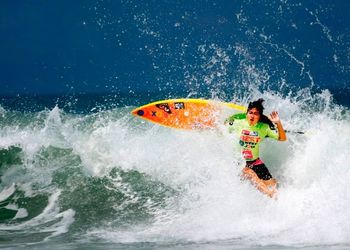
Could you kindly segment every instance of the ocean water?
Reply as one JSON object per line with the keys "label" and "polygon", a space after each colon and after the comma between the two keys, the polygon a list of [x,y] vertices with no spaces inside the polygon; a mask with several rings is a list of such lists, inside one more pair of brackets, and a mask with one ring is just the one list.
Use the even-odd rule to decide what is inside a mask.
{"label": "ocean water", "polygon": [[[348,186],[350,179],[350,120],[349,3],[340,1],[301,2],[291,1],[123,1],[46,2],[40,4],[29,1],[18,5],[6,1],[1,9],[0,31],[2,35],[0,67],[0,248],[7,249],[314,249],[350,249],[350,190]],[[277,110],[288,133],[288,142],[263,141],[260,155],[279,182],[278,198],[274,200],[263,195],[240,177],[243,162],[237,147],[237,140],[222,123],[215,130],[193,131],[174,130],[145,121],[131,115],[130,110],[150,102],[170,98],[205,98],[247,105],[249,101],[264,97],[266,113]],[[223,119],[229,115],[228,111],[220,115]]]}
{"label": "ocean water", "polygon": [[305,131],[305,135],[289,133],[287,143],[266,141],[262,147],[262,156],[279,182],[278,200],[273,200],[259,193],[249,183],[240,181],[241,160],[235,141],[224,126],[216,130],[190,132],[173,130],[146,122],[129,114],[135,106],[122,106],[87,112],[68,112],[58,105],[37,111],[21,111],[1,108],[0,151],[1,190],[0,195],[0,246],[8,248],[18,248],[24,245],[30,249],[52,248],[63,249],[85,248],[90,249],[246,249],[262,247],[266,249],[295,248],[318,249],[350,247],[350,215],[347,211],[350,202],[348,184],[350,177],[349,160],[350,120],[348,108],[333,103],[330,92],[326,91],[310,96],[305,89],[302,95],[293,97],[284,97],[276,93],[256,92],[254,98],[265,97],[267,110],[278,109],[286,128],[293,131]]}

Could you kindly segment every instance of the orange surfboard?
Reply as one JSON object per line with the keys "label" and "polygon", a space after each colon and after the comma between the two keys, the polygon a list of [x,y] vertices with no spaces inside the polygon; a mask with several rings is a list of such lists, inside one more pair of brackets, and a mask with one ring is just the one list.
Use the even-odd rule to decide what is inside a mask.
{"label": "orange surfboard", "polygon": [[228,107],[240,112],[245,112],[247,108],[233,103],[227,103],[210,100],[196,99],[170,99],[154,102],[137,108],[132,111],[133,115],[158,124],[169,127],[174,128],[190,130],[213,128],[217,126],[219,119],[219,117],[224,107]]}

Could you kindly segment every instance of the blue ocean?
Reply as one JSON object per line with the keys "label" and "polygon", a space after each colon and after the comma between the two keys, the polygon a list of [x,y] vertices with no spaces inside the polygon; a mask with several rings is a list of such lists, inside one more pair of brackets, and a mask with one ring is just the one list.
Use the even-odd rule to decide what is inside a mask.
{"label": "blue ocean", "polygon": [[[7,249],[301,249],[350,249],[350,160],[350,111],[350,1],[318,1],[261,0],[221,1],[217,0],[183,1],[90,0],[86,1],[4,1],[0,4],[0,248]],[[175,130],[142,120],[129,113],[136,107],[155,101],[172,98],[200,98],[246,105],[253,100],[264,98],[265,112],[278,111],[287,133],[288,142],[264,141],[261,147],[261,156],[279,182],[278,196],[275,200],[261,194],[249,182],[241,180],[242,161],[236,140],[223,124],[216,129],[196,131]]]}

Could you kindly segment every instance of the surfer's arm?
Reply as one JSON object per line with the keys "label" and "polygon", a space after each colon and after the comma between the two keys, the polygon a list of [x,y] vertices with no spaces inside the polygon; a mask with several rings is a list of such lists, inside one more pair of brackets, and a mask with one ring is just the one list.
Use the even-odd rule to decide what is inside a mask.
{"label": "surfer's arm", "polygon": [[229,117],[225,120],[224,124],[231,123],[233,123],[236,119],[238,120],[245,119],[246,117],[246,113],[239,113],[235,114]]}
{"label": "surfer's arm", "polygon": [[282,123],[277,112],[275,111],[273,111],[270,115],[270,120],[276,125],[278,132],[278,140],[281,141],[286,141],[287,139],[285,131],[282,125]]}
{"label": "surfer's arm", "polygon": [[[228,132],[231,133],[240,133],[240,131],[242,127],[242,122],[243,122],[246,120],[242,118],[242,114],[240,113],[238,114],[236,114],[230,117],[225,120],[225,125],[229,125],[228,128]],[[243,114],[244,116],[246,115],[244,114]]]}
{"label": "surfer's arm", "polygon": [[231,123],[233,123],[235,119],[233,118],[235,117],[231,116],[229,117],[226,119],[225,119],[224,123],[225,125],[229,123],[231,126]]}

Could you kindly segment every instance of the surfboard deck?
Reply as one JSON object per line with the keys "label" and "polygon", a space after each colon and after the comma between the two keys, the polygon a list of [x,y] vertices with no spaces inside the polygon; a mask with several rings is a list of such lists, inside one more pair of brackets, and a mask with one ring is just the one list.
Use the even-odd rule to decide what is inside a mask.
{"label": "surfboard deck", "polygon": [[132,111],[131,113],[136,116],[149,121],[172,128],[189,130],[206,129],[215,128],[218,124],[219,118],[221,113],[224,109],[226,107],[233,109],[237,112],[246,112],[246,107],[231,103],[219,102],[214,100],[194,99],[170,99],[168,100],[164,100],[153,102],[137,108]]}

